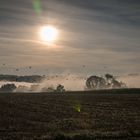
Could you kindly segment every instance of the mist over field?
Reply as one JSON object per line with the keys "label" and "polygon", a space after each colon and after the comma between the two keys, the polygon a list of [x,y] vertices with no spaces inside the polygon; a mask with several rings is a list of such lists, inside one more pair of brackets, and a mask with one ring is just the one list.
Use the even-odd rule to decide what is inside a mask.
{"label": "mist over field", "polygon": [[56,77],[50,77],[49,79],[45,79],[41,84],[43,85],[41,86],[53,86],[55,87],[59,84],[64,85],[65,89],[68,90],[74,90],[72,91],[77,90],[75,91],[80,90],[84,90],[85,84],[86,79],[83,77],[78,76],[74,75],[70,75],[66,76],[62,76],[58,77],[60,76]]}
{"label": "mist over field", "polygon": [[126,85],[130,88],[140,88],[140,75],[136,74],[137,75],[132,75],[120,76],[118,79],[124,82],[125,84],[126,82]]}
{"label": "mist over field", "polygon": [[[16,88],[15,92],[26,92],[30,91],[35,92],[41,92],[46,90],[47,88],[56,89],[57,86],[59,85],[63,85],[66,91],[82,91],[86,89],[86,83],[87,77],[85,76],[80,76],[75,74],[71,75],[70,74],[68,75],[63,74],[63,75],[46,76],[41,82],[29,83],[31,82],[18,82],[4,81],[0,81],[0,87],[5,84],[15,84],[17,88]],[[138,74],[127,74],[129,75],[116,76],[116,78],[117,80],[122,82],[126,84],[126,88],[140,88],[140,75]]]}
{"label": "mist over field", "polygon": [[74,75],[68,75],[64,76],[65,75],[61,76],[47,76],[45,79],[38,83],[33,83],[21,82],[17,82],[1,81],[0,83],[0,87],[5,84],[12,84],[12,83],[16,85],[16,87],[23,86],[29,87],[28,88],[28,90],[30,90],[32,85],[36,85],[38,87],[34,90],[37,92],[40,92],[42,88],[47,88],[52,87],[50,88],[55,88],[60,84],[64,86],[67,91],[75,91],[84,90],[85,86],[85,84],[86,78]]}

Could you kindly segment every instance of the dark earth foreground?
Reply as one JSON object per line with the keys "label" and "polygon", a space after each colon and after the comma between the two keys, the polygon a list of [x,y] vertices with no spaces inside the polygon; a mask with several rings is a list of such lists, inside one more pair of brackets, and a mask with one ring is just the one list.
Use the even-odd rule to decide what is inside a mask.
{"label": "dark earth foreground", "polygon": [[103,92],[99,93],[92,91],[83,93],[83,92],[59,94],[35,93],[25,94],[27,93],[0,93],[0,140],[119,140],[125,139],[128,140],[140,140],[140,94],[139,90],[134,93],[129,93],[124,90],[123,93],[118,92],[114,93],[110,91]]}

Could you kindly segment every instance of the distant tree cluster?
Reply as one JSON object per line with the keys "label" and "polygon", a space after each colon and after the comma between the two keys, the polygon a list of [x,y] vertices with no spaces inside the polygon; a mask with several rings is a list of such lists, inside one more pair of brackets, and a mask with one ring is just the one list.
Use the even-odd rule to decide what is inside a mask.
{"label": "distant tree cluster", "polygon": [[56,90],[53,86],[47,87],[49,88],[45,87],[40,90],[43,92],[48,92],[61,93],[65,92],[65,89],[63,85],[59,84],[58,84],[56,88]]}
{"label": "distant tree cluster", "polygon": [[109,74],[105,74],[105,76],[104,77],[96,76],[90,76],[86,81],[86,85],[87,89],[97,89],[112,88],[122,88],[127,86],[123,83],[121,82],[120,82],[117,80],[116,79],[113,75]]}
{"label": "distant tree cluster", "polygon": [[40,85],[36,84],[38,85],[31,85],[30,87],[24,86],[26,85],[21,85],[17,86],[14,84],[5,84],[1,86],[0,91],[1,92],[48,92],[59,93],[63,93],[65,90],[64,86],[60,84],[55,88],[53,86],[45,87],[40,87]]}
{"label": "distant tree cluster", "polygon": [[56,92],[63,93],[61,92],[65,92],[65,89],[63,85],[59,84],[56,89]]}
{"label": "distant tree cluster", "polygon": [[19,82],[24,82],[33,83],[40,82],[45,79],[45,76],[34,75],[28,76],[24,76],[10,75],[0,75],[0,81],[4,81]]}
{"label": "distant tree cluster", "polygon": [[17,87],[16,88],[15,84],[5,84],[1,86],[0,91],[5,92],[13,92]]}

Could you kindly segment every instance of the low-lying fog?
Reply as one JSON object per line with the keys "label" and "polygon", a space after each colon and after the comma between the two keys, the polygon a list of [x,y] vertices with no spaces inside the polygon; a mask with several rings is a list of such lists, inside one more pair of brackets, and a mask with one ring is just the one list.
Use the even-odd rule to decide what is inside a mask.
{"label": "low-lying fog", "polygon": [[[86,86],[86,77],[79,76],[75,75],[64,76],[60,75],[62,76],[50,76],[46,77],[46,79],[39,83],[34,83],[18,82],[14,82],[0,81],[0,87],[5,84],[11,84],[11,83],[15,84],[17,88],[16,91],[26,92],[27,91],[32,91],[30,90],[37,92],[42,91],[43,88],[47,88],[46,89],[50,87],[56,89],[57,85],[61,84],[62,85],[64,86],[65,90],[69,91],[73,91],[84,90]],[[136,74],[138,75],[129,75],[119,76],[118,75],[117,80],[121,81],[126,84],[128,88],[140,88],[140,75]]]}

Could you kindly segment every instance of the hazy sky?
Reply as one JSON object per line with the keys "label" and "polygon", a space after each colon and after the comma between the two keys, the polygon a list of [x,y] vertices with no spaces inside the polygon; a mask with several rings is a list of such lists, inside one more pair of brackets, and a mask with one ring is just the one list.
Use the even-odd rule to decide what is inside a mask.
{"label": "hazy sky", "polygon": [[[44,74],[69,72],[76,73],[100,74],[108,72],[119,74],[134,73],[139,73],[140,69],[140,0],[40,0],[41,6],[41,13],[36,12],[33,8],[33,0],[0,0],[0,73],[19,74]],[[39,37],[39,28],[47,24],[55,26],[59,31],[59,36],[58,40],[50,45],[44,44]],[[17,67],[20,71],[14,71]],[[32,65],[32,69],[28,68]]]}

